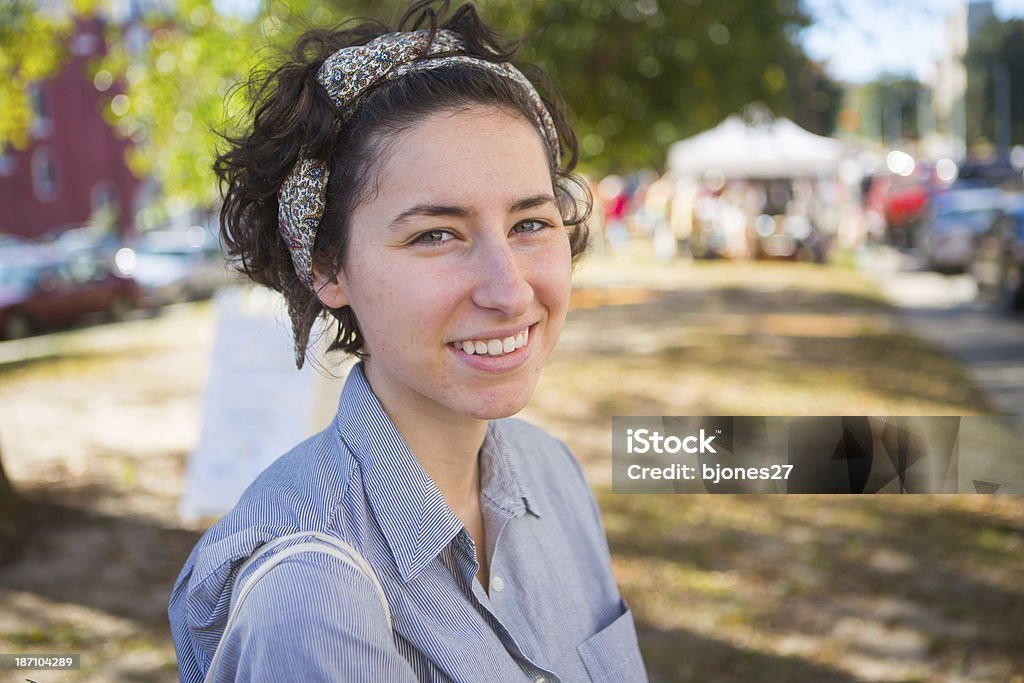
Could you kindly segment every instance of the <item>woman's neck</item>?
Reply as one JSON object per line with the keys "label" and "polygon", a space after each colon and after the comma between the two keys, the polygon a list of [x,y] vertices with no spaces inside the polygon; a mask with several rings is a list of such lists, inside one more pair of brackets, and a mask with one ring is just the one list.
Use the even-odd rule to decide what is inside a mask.
{"label": "woman's neck", "polygon": [[367,366],[366,376],[384,409],[423,468],[439,488],[449,506],[461,518],[463,510],[479,510],[480,481],[479,459],[478,455],[484,439],[488,421],[454,414],[423,398],[405,393],[391,395],[385,383],[374,383],[372,370]]}
{"label": "woman's neck", "polygon": [[475,545],[479,566],[477,578],[486,592],[488,586],[489,564],[486,549],[486,533],[480,501],[481,491],[479,454],[487,429],[487,421],[456,414],[425,398],[408,392],[390,393],[385,382],[374,384],[372,371],[367,370],[366,376],[384,409],[421,465],[437,486],[452,512],[460,519]]}
{"label": "woman's neck", "polygon": [[393,420],[420,464],[437,485],[449,505],[458,516],[463,509],[478,507],[480,492],[479,452],[485,436],[487,423],[475,420],[471,423],[462,422],[455,424],[426,420],[405,420],[391,416]]}

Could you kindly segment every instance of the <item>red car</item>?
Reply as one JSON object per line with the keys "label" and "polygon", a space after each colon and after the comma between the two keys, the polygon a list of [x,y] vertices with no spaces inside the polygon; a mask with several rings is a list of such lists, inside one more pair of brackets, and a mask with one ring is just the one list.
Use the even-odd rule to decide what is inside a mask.
{"label": "red car", "polygon": [[120,319],[135,307],[139,297],[139,288],[133,280],[117,273],[101,256],[85,253],[70,257],[59,257],[48,251],[35,249],[14,249],[0,253],[0,338],[9,339],[24,337],[40,331],[69,325],[91,316]]}
{"label": "red car", "polygon": [[873,209],[885,218],[887,229],[887,242],[898,247],[918,247],[920,223],[925,214],[931,194],[933,190],[928,167],[920,167],[911,175],[906,177],[887,173],[874,176],[871,182],[865,198],[865,206]]}

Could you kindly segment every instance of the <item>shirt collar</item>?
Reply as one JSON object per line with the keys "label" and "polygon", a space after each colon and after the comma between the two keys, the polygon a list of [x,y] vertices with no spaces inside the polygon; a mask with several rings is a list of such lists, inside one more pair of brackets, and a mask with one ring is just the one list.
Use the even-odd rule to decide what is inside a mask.
{"label": "shirt collar", "polygon": [[[352,368],[342,393],[335,424],[339,437],[361,467],[367,499],[384,535],[403,580],[409,582],[447,546],[464,526],[447,505],[439,489],[422,467],[384,410],[366,379],[361,361]],[[481,493],[492,503],[513,516],[521,516],[526,508],[538,516],[516,471],[499,421],[492,421],[488,426],[481,452]]]}
{"label": "shirt collar", "polygon": [[503,429],[504,421],[496,420],[489,423],[480,454],[481,478],[482,495],[495,505],[515,517],[521,516],[525,510],[536,516],[541,516],[533,498],[529,494],[517,470]]}

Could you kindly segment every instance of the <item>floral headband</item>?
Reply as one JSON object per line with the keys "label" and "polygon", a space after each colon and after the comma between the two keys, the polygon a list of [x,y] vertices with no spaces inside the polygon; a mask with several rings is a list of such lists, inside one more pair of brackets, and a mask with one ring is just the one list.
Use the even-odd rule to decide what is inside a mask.
{"label": "floral headband", "polygon": [[[526,77],[509,62],[498,63],[462,55],[434,56],[466,49],[461,40],[452,32],[443,29],[437,31],[431,44],[429,31],[423,30],[411,32],[385,34],[362,46],[344,48],[329,56],[317,73],[317,79],[340,110],[343,124],[350,116],[359,98],[373,86],[412,73],[453,65],[467,65],[483,69],[515,81],[524,88],[535,108],[539,124],[556,165],[561,164],[558,136],[554,123],[538,92]],[[279,208],[279,229],[289,248],[294,268],[300,279],[313,290],[312,252],[316,235],[325,207],[325,197],[329,174],[328,163],[316,159],[300,158],[278,192]]]}

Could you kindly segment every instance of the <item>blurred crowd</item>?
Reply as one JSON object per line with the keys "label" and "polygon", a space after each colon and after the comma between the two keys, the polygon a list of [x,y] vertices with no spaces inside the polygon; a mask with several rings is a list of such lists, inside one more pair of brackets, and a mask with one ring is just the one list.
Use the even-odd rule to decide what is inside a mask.
{"label": "blurred crowd", "polygon": [[833,250],[874,249],[884,245],[910,254],[927,269],[947,274],[968,274],[976,280],[980,294],[997,304],[1017,311],[1024,307],[1024,182],[1024,148],[1018,148],[1014,161],[993,159],[985,161],[941,159],[935,162],[916,160],[904,152],[893,151],[875,168],[863,159],[843,161],[836,173],[812,178],[731,178],[713,170],[698,178],[645,170],[627,176],[611,175],[590,183],[595,205],[591,223],[595,250],[613,252],[637,238],[649,240],[656,256],[662,260],[699,259],[826,261]]}
{"label": "blurred crowd", "polygon": [[655,172],[647,170],[625,177],[610,175],[592,185],[595,207],[591,225],[595,249],[614,251],[636,237],[649,238],[655,253],[662,261],[677,258],[779,259],[824,262],[835,232],[831,228],[835,219],[832,199],[826,200],[818,183],[809,179],[773,180],[727,179],[721,174],[709,173],[700,182],[688,177],[678,179],[668,174],[659,177]]}

